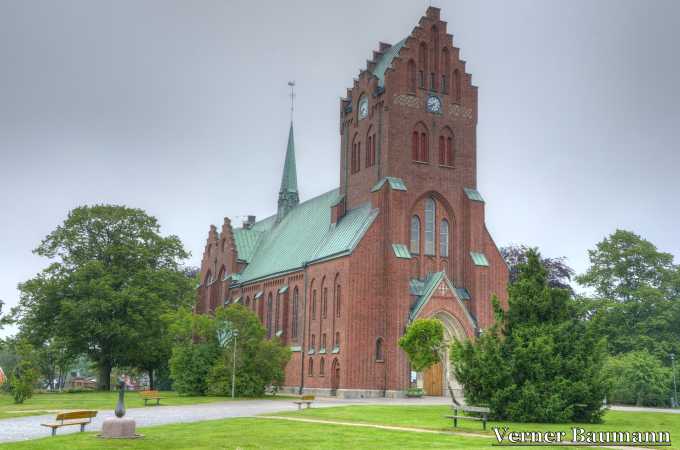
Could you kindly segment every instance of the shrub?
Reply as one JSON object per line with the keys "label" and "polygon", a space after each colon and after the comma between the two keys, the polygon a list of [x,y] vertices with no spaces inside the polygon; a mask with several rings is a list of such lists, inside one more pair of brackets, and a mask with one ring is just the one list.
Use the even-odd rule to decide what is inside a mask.
{"label": "shrub", "polygon": [[631,352],[608,358],[605,367],[605,373],[610,385],[609,402],[615,403],[629,404],[639,406],[668,406],[671,395],[671,370],[662,366],[661,362],[647,350]]}
{"label": "shrub", "polygon": [[207,380],[211,369],[219,353],[217,346],[211,343],[187,343],[176,346],[173,350],[170,362],[170,367],[173,384],[174,389],[181,395],[205,395],[208,390],[208,385]]}

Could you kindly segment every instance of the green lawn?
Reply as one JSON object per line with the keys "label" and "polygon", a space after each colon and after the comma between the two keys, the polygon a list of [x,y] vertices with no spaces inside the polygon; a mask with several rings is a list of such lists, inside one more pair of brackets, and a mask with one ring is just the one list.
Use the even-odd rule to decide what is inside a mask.
{"label": "green lawn", "polygon": [[[451,412],[450,407],[446,405],[430,406],[420,406],[358,405],[329,408],[313,408],[300,411],[276,414],[271,415],[311,418],[349,422],[355,422],[452,431],[452,421],[443,417]],[[571,427],[579,426],[589,431],[669,431],[674,445],[669,448],[680,449],[680,414],[664,413],[607,411],[602,424],[543,424],[500,422],[491,421],[487,425],[487,433],[491,434],[491,426],[508,426],[511,431],[568,431],[567,436],[571,436]],[[461,420],[456,430],[482,433],[481,421]]]}
{"label": "green lawn", "polygon": [[[46,414],[56,411],[74,409],[92,409],[97,410],[114,409],[117,401],[118,392],[83,392],[79,393],[40,393],[27,400],[23,404],[15,405],[10,395],[0,394],[0,419],[30,415]],[[180,396],[174,392],[162,392],[161,405],[180,405],[206,403],[231,400],[231,397],[210,397]],[[126,408],[144,407],[144,402],[136,392],[127,392],[126,397]],[[278,396],[266,398],[287,398]]]}
{"label": "green lawn", "polygon": [[467,448],[492,450],[491,439],[476,438],[352,427],[303,423],[280,420],[242,418],[186,424],[169,425],[139,429],[140,433],[144,434],[144,439],[125,441],[117,440],[113,441],[101,440],[92,433],[81,433],[0,445],[1,449],[32,450],[48,449],[52,450],[127,449],[161,449],[165,450],[184,449],[317,449],[410,449],[433,448],[460,449]]}

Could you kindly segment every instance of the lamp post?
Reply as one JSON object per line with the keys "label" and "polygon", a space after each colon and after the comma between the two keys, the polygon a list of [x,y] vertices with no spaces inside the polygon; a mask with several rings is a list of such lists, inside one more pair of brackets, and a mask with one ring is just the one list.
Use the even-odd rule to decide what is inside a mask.
{"label": "lamp post", "polygon": [[669,355],[672,363],[673,379],[674,392],[673,403],[672,407],[678,407],[677,386],[676,378],[675,363],[675,355],[672,353]]}

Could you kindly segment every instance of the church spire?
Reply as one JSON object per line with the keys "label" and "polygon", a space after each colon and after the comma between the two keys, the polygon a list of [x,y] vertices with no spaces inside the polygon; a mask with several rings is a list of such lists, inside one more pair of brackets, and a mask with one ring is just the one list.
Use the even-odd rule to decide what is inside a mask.
{"label": "church spire", "polygon": [[289,211],[299,204],[299,197],[297,183],[296,162],[295,157],[293,122],[294,88],[295,83],[292,81],[287,84],[291,87],[291,120],[287,146],[284,166],[278,200],[277,222],[281,221]]}

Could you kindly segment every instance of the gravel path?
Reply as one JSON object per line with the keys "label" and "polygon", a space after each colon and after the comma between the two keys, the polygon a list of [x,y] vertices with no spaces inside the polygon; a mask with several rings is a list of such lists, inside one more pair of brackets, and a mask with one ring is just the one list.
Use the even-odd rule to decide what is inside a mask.
{"label": "gravel path", "polygon": [[[138,427],[142,427],[178,423],[182,423],[238,417],[247,417],[267,413],[293,411],[297,409],[297,405],[293,404],[291,400],[244,400],[240,401],[208,403],[195,405],[171,406],[132,408],[127,410],[126,417],[135,418]],[[46,415],[22,417],[0,420],[0,442],[8,442],[35,439],[49,436],[52,430],[39,424],[54,421],[55,414]],[[330,398],[314,401],[313,407],[328,407],[355,404],[382,404],[386,403],[395,405],[406,404],[445,404],[450,401],[445,398],[431,398],[398,400],[380,399],[370,399],[348,400]],[[114,417],[114,410],[104,410],[99,412],[93,423],[86,428],[87,432],[101,430],[103,420],[108,417]],[[79,431],[79,426],[70,426],[58,429],[57,434],[75,433]]]}
{"label": "gravel path", "polygon": [[[138,427],[142,427],[178,423],[184,423],[238,417],[249,417],[261,414],[291,411],[297,410],[297,406],[288,400],[243,400],[232,402],[219,402],[193,405],[134,408],[128,409],[126,416],[135,419]],[[54,421],[55,413],[50,415],[32,416],[0,420],[0,442],[22,441],[50,436],[50,429],[39,425],[42,423]],[[339,406],[355,404],[423,405],[450,404],[450,400],[444,397],[425,397],[420,399],[364,399],[350,400],[330,398],[320,398],[312,404],[314,408]],[[101,429],[102,423],[105,418],[114,416],[113,410],[99,411],[98,416],[86,430],[96,431]],[[680,413],[680,410],[613,406],[612,410]],[[78,432],[79,426],[70,426],[58,430],[58,434]]]}

